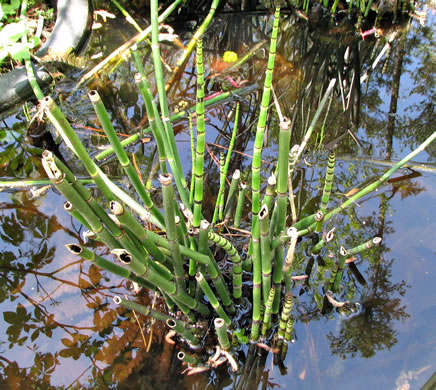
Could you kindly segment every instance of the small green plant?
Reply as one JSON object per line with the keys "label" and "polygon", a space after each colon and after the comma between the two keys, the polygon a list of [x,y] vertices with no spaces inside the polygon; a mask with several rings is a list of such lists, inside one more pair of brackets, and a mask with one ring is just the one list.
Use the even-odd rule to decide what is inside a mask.
{"label": "small green plant", "polygon": [[[4,65],[6,59],[10,58],[15,61],[20,62],[30,58],[31,50],[39,46],[40,42],[39,36],[34,35],[33,29],[29,27],[28,21],[26,18],[26,13],[28,5],[28,1],[12,0],[9,2],[2,2],[0,5],[0,67]],[[45,18],[51,18],[53,14],[53,9],[46,11],[38,11],[36,15],[41,15]]]}

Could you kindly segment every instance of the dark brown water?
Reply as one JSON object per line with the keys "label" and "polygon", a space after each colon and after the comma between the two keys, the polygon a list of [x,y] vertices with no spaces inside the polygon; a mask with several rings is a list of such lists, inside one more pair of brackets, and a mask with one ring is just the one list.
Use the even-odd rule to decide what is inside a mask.
{"label": "dark brown water", "polygon": [[[162,340],[168,329],[159,323],[114,306],[112,296],[125,294],[141,303],[163,310],[162,303],[146,291],[137,296],[125,288],[123,281],[78,259],[67,251],[63,244],[79,242],[84,229],[63,211],[63,198],[51,188],[34,198],[30,190],[6,190],[0,193],[0,302],[2,311],[0,345],[0,388],[11,389],[49,388],[234,389],[324,389],[420,389],[436,371],[436,339],[433,331],[436,318],[436,242],[434,238],[436,227],[436,147],[432,145],[417,157],[413,168],[399,171],[392,180],[328,223],[328,228],[336,226],[338,238],[328,249],[336,250],[338,245],[352,247],[377,235],[383,238],[381,248],[357,256],[355,263],[346,270],[339,298],[356,303],[354,313],[321,312],[324,270],[315,263],[309,282],[299,281],[291,285],[295,299],[293,340],[284,359],[253,346],[241,345],[236,354],[240,367],[235,375],[228,365],[192,376],[182,375],[184,367],[175,356],[179,350],[188,350],[181,341],[172,346]],[[279,39],[276,91],[284,114],[292,117],[297,109],[293,141],[297,143],[314,113],[322,89],[330,77],[338,77],[338,70],[348,83],[353,83],[351,68],[363,76],[387,41],[386,36],[394,35],[389,59],[384,58],[355,94],[345,115],[339,89],[334,95],[325,127],[324,145],[352,128],[361,146],[348,136],[340,140],[331,207],[341,204],[349,191],[376,177],[418,145],[434,131],[434,66],[431,35],[432,13],[427,10],[429,20],[423,28],[415,21],[397,26],[378,40],[353,40],[355,32],[310,31],[292,15],[283,17]],[[243,54],[264,38],[270,18],[257,17],[219,17],[204,39],[207,74],[216,73],[220,56],[227,49]],[[117,131],[124,132],[141,124],[144,108],[133,82],[133,64],[124,61],[111,73],[106,73],[93,87],[98,88],[113,118]],[[0,154],[0,167],[3,178],[44,178],[38,159],[28,140],[23,138],[25,119],[21,110],[2,120]],[[295,187],[302,215],[312,213],[319,203],[326,164],[325,152],[313,152],[314,146],[299,166]],[[80,126],[99,127],[83,87],[63,100],[63,108],[90,150],[106,143],[103,138]],[[235,150],[251,154],[253,138],[250,128],[256,115],[254,108],[259,99],[251,95],[241,97],[242,123]],[[208,110],[207,142],[226,145],[230,130],[225,118],[233,102]],[[94,34],[90,53],[108,53],[133,34],[129,27],[120,27],[119,19],[111,23],[118,26],[115,35],[108,35],[108,28]],[[181,100],[194,101],[195,80],[189,63],[186,73],[170,95],[175,107]],[[271,119],[261,174],[267,177],[276,159],[278,127],[276,120]],[[231,73],[253,83],[258,82],[265,66],[264,55],[260,51],[252,61]],[[149,172],[155,144],[151,141],[132,148],[142,172]],[[217,167],[207,158],[206,199],[212,203],[218,186]],[[181,120],[176,127],[182,156],[190,156],[187,120]],[[80,73],[74,73],[55,87],[54,96],[70,91]],[[225,87],[225,74],[208,79],[206,86],[209,93]],[[232,169],[240,168],[248,177],[251,159],[239,155],[232,163]],[[359,64],[337,65],[337,59],[343,57],[348,46],[353,59],[359,54]],[[163,50],[170,66],[174,63],[178,49],[170,44]],[[307,258],[296,258],[295,274],[305,273]],[[117,180],[122,172],[110,162],[104,169]],[[72,159],[67,149],[61,145],[60,152],[68,162]],[[190,175],[190,159],[186,157],[184,168]],[[108,256],[105,248],[97,245],[96,252]],[[158,183],[154,180],[156,201],[159,197]],[[209,144],[211,152],[216,156],[220,150]],[[72,168],[81,176],[84,172],[73,164]]]}

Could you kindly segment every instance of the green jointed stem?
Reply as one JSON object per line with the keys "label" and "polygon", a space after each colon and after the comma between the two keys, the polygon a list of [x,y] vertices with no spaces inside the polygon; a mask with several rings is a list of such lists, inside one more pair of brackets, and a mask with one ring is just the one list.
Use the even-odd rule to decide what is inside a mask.
{"label": "green jointed stem", "polygon": [[224,211],[225,185],[226,181],[225,164],[225,156],[224,152],[220,152],[220,187],[216,203],[217,203],[215,207],[213,222],[214,224],[216,221],[216,216],[215,214],[218,208],[219,215],[219,219],[222,220],[223,218]]}
{"label": "green jointed stem", "polygon": [[194,34],[185,49],[181,58],[178,60],[172,76],[165,89],[168,90],[174,81],[178,77],[180,73],[183,68],[183,66],[189,58],[192,52],[197,44],[197,42],[202,36],[204,32],[210,23],[215,13],[217,7],[219,3],[219,0],[213,0],[211,7],[208,14],[203,22]]}
{"label": "green jointed stem", "polygon": [[270,327],[272,310],[272,307],[276,290],[273,286],[269,292],[269,294],[265,304],[265,309],[263,322],[261,332],[262,337],[265,337],[267,331]]}
{"label": "green jointed stem", "polygon": [[290,341],[292,337],[294,322],[293,318],[289,318],[286,325],[286,328],[284,337],[286,341]]}
{"label": "green jointed stem", "polygon": [[283,305],[282,313],[280,319],[280,323],[279,327],[278,336],[280,338],[284,338],[286,330],[288,320],[289,320],[293,304],[293,296],[291,291],[289,291],[285,296],[284,307]]}
{"label": "green jointed stem", "polygon": [[236,207],[234,222],[234,227],[239,228],[245,201],[245,196],[248,188],[246,182],[240,182],[239,188],[238,199]]}
{"label": "green jointed stem", "polygon": [[196,104],[197,134],[197,138],[195,160],[195,167],[194,178],[195,182],[194,187],[193,224],[193,228],[198,228],[200,225],[202,211],[204,170],[205,135],[204,104],[204,79],[203,68],[202,45],[202,41],[199,39],[197,46],[197,62],[196,66],[197,72],[197,100]]}
{"label": "green jointed stem", "polygon": [[231,347],[230,341],[227,332],[227,328],[225,322],[222,318],[216,318],[214,321],[215,328],[218,338],[219,343],[221,347],[224,351],[229,351]]}
{"label": "green jointed stem", "polygon": [[169,327],[175,331],[181,336],[190,342],[194,346],[199,344],[199,339],[194,335],[192,333],[186,326],[184,323],[174,318],[166,319],[166,323]]}
{"label": "green jointed stem", "polygon": [[[279,144],[278,166],[277,183],[277,210],[275,214],[277,217],[277,221],[275,224],[275,232],[277,236],[286,229],[286,222],[288,198],[288,164],[290,144],[291,128],[290,130],[291,120],[284,118],[280,123]],[[273,282],[274,286],[279,287],[283,278],[283,269],[282,265],[284,252],[284,248],[280,246],[274,253]],[[278,311],[280,300],[280,294],[277,294],[274,299],[273,308],[273,313],[277,313]]]}
{"label": "green jointed stem", "polygon": [[[205,107],[211,107],[225,102],[229,100],[234,96],[243,96],[251,93],[257,90],[257,84],[254,84],[246,86],[230,91],[224,92],[220,94],[205,101]],[[120,142],[123,147],[125,147],[137,141],[145,134],[151,131],[150,127],[147,127]],[[196,109],[192,107],[182,111],[170,117],[170,121],[173,122],[183,118]],[[98,162],[114,153],[112,146],[108,148],[96,155],[95,158]]]}
{"label": "green jointed stem", "polygon": [[[328,220],[340,212],[347,207],[355,203],[357,200],[373,191],[388,180],[391,175],[422,151],[436,139],[436,131],[431,134],[420,146],[410,153],[386,172],[374,182],[364,188],[348,199],[341,205],[328,213],[324,217],[324,221]],[[315,223],[312,223],[309,227],[313,229],[315,227]],[[313,219],[311,220],[314,221],[313,216],[309,216]],[[301,230],[300,227],[296,229]]]}
{"label": "green jointed stem", "polygon": [[66,211],[74,218],[78,221],[85,227],[89,230],[91,230],[91,228],[90,226],[84,218],[77,210],[73,208],[72,204],[68,201],[65,201],[64,204],[64,210]]}
{"label": "green jointed stem", "polygon": [[138,32],[140,33],[143,31],[133,18],[124,7],[115,0],[111,0],[124,16],[126,19],[126,21],[133,25]]}
{"label": "green jointed stem", "polygon": [[114,200],[114,196],[100,176],[96,165],[89,156],[81,142],[62,112],[55,103],[51,97],[45,97],[42,104],[45,114],[53,125],[61,135],[68,147],[71,148],[76,155],[83,164],[88,172],[90,176],[108,201]]}
{"label": "green jointed stem", "polygon": [[[199,262],[201,264],[205,265],[209,264],[210,260],[208,256],[202,254],[196,251],[181,245],[179,245],[180,251],[182,256],[185,256],[189,258]],[[170,244],[168,240],[164,237],[157,234],[151,231],[147,231],[148,237],[158,246],[170,250]]]}
{"label": "green jointed stem", "polygon": [[110,191],[120,200],[137,213],[140,218],[145,222],[149,222],[159,228],[164,230],[164,226],[147,210],[134,199],[115,184],[106,176],[100,168],[96,166],[99,176],[104,182],[107,186]]}
{"label": "green jointed stem", "polygon": [[[192,165],[191,166],[191,172],[194,173],[195,171],[195,147],[194,134],[193,127],[192,114],[190,113],[189,112],[188,117],[190,133],[191,156]],[[189,203],[191,207],[192,208],[194,197],[194,185],[195,181],[193,177],[191,177],[190,189],[189,198]]]}
{"label": "green jointed stem", "polygon": [[57,167],[46,160],[43,157],[42,164],[49,178],[58,190],[72,205],[83,217],[93,232],[97,235],[98,239],[105,243],[111,250],[121,246],[119,242],[113,236],[103,225],[100,220],[85,201],[69,182],[65,181],[65,176]]}
{"label": "green jointed stem", "polygon": [[180,197],[185,205],[189,208],[189,195],[175,140],[174,132],[170,121],[167,98],[165,90],[163,70],[160,55],[158,20],[158,0],[151,0],[150,5],[152,32],[152,51],[155,75],[156,84],[158,92],[163,125],[164,125],[165,133],[169,147],[165,150],[168,157],[171,152],[175,162],[176,171],[173,171]]}
{"label": "green jointed stem", "polygon": [[272,210],[272,206],[273,202],[276,192],[276,177],[275,175],[271,175],[268,179],[266,192],[262,202],[262,205],[266,205],[268,208],[268,210]]}
{"label": "green jointed stem", "polygon": [[[325,216],[326,212],[330,197],[334,175],[335,164],[336,158],[336,153],[330,150],[328,158],[328,164],[325,178],[325,182],[321,201],[320,210]],[[323,221],[319,221],[316,225],[315,231],[319,233],[322,229]]]}
{"label": "green jointed stem", "polygon": [[[113,235],[117,236],[121,234],[120,230],[111,219],[107,214],[103,207],[100,204],[92,195],[92,192],[83,186],[83,185],[75,176],[65,164],[50,151],[44,151],[43,154],[44,159],[50,164],[54,164],[59,170],[65,174],[65,179],[69,182],[98,217],[108,228]],[[79,217],[78,220],[83,224],[83,217]],[[75,208],[72,213],[77,214]],[[85,224],[84,224],[89,230],[91,228]]]}
{"label": "green jointed stem", "polygon": [[219,215],[219,219],[222,220],[223,216],[224,204],[224,198],[225,182],[226,176],[224,175],[225,157],[224,152],[220,152],[220,186],[217,197],[213,216],[212,221],[212,223],[214,226]]}
{"label": "green jointed stem", "polygon": [[232,134],[227,153],[224,165],[221,172],[220,181],[220,187],[217,200],[217,205],[215,208],[214,216],[212,224],[216,223],[216,218],[217,206],[220,206],[219,219],[222,220],[223,218],[223,209],[220,204],[224,204],[225,180],[226,179],[232,153],[238,129],[240,106],[239,100],[236,105],[235,119],[234,122]]}
{"label": "green jointed stem", "polygon": [[374,237],[374,238],[353,248],[349,250],[348,251],[348,256],[351,256],[359,253],[366,250],[370,249],[374,246],[377,246],[381,244],[382,238],[378,237]]}
{"label": "green jointed stem", "polygon": [[264,302],[268,302],[267,301],[271,287],[271,275],[272,271],[271,256],[270,242],[269,235],[269,218],[268,207],[265,205],[263,205],[259,213],[260,233],[260,238],[261,256],[262,266],[261,270],[262,274],[262,286],[263,298]]}
{"label": "green jointed stem", "polygon": [[325,244],[329,242],[334,238],[334,234],[335,228],[333,228],[325,234],[325,238],[323,234],[323,238],[319,240],[319,242],[311,248],[310,253],[313,255],[318,254],[324,246]]}
{"label": "green jointed stem", "polygon": [[[119,258],[119,260],[130,269],[137,275],[149,279],[146,275],[147,271],[151,269],[147,261],[141,261],[141,258],[133,255],[128,251],[124,249],[114,249],[110,252]],[[156,285],[156,280],[148,280],[152,283]],[[167,280],[164,281],[168,282]]]}
{"label": "green jointed stem", "polygon": [[260,248],[259,243],[260,237],[259,218],[258,214],[260,210],[260,180],[261,154],[263,145],[264,133],[267,119],[267,115],[270,99],[272,79],[275,59],[278,28],[280,13],[280,9],[277,6],[274,17],[274,21],[270,45],[267,69],[266,71],[263,91],[259,117],[257,125],[252,164],[252,228],[253,258],[253,307],[251,340],[256,341],[258,338],[259,332],[261,297],[261,269]]}
{"label": "green jointed stem", "polygon": [[162,174],[158,177],[162,187],[162,192],[164,211],[165,224],[168,241],[170,245],[170,249],[172,253],[172,257],[177,287],[179,292],[186,292],[185,275],[183,267],[183,259],[180,250],[175,222],[175,214],[174,191],[172,185],[172,174]]}
{"label": "green jointed stem", "polygon": [[108,139],[114,149],[120,163],[137,193],[147,209],[163,224],[163,217],[158,208],[153,203],[148,192],[147,192],[129,158],[120,143],[120,142],[103,103],[97,91],[94,90],[89,93],[89,97],[96,113]]}
{"label": "green jointed stem", "polygon": [[334,280],[332,291],[336,294],[339,290],[339,288],[343,273],[345,265],[346,257],[347,259],[348,254],[347,250],[342,246],[341,245],[339,252],[339,256],[337,270]]}
{"label": "green jointed stem", "polygon": [[209,231],[209,239],[226,251],[230,258],[232,262],[233,266],[232,279],[233,277],[233,297],[236,299],[240,299],[242,295],[242,262],[240,256],[236,249],[231,243],[223,237]]}
{"label": "green jointed stem", "polygon": [[236,194],[238,187],[240,176],[240,172],[239,170],[235,170],[232,176],[232,179],[230,187],[226,204],[224,210],[225,220],[226,222],[230,220],[232,215],[235,202]]}
{"label": "green jointed stem", "polygon": [[208,283],[205,279],[203,274],[201,272],[197,272],[195,277],[201,289],[207,298],[217,314],[222,318],[227,326],[231,326],[231,320],[226,313],[218,301],[216,297]]}
{"label": "green jointed stem", "polygon": [[295,154],[293,161],[291,161],[291,172],[293,172],[293,168],[303,152],[306,146],[309,141],[314,129],[317,122],[326,103],[336,83],[336,79],[332,79],[329,84],[323,97],[317,109],[310,125],[306,132],[298,150]]}
{"label": "green jointed stem", "polygon": [[147,264],[142,264],[146,267],[144,273],[142,273],[141,263],[136,259],[127,251],[123,250],[119,251],[115,250],[114,254],[118,256],[119,260],[124,264],[130,268],[136,273],[140,273],[140,276],[160,289],[165,293],[182,309],[182,306],[179,305],[179,302],[185,306],[198,312],[203,315],[209,315],[209,309],[203,304],[197,301],[183,292],[177,291],[176,285],[163,277],[155,270]]}
{"label": "green jointed stem", "polygon": [[150,255],[158,261],[164,264],[166,257],[149,237],[148,232],[120,203],[115,201],[110,201],[109,208],[112,214],[116,216],[121,224],[124,228],[130,230],[134,234],[144,247]]}
{"label": "green jointed stem", "polygon": [[[173,319],[172,317],[166,314],[156,311],[138,303],[125,299],[119,296],[114,296],[113,300],[115,304],[122,306],[130,310],[132,310],[145,316],[149,316],[157,320],[166,322],[165,321],[169,319]],[[180,322],[185,326],[186,326],[181,320]]]}
{"label": "green jointed stem", "polygon": [[95,264],[101,268],[105,270],[123,278],[128,279],[139,284],[141,286],[150,289],[154,291],[155,287],[144,279],[136,275],[129,270],[101,257],[90,250],[81,246],[77,244],[67,244],[66,247],[70,252],[79,256],[86,260],[91,262]]}
{"label": "green jointed stem", "polygon": [[[141,73],[136,75],[135,76],[135,81],[140,92],[143,97],[148,117],[148,121],[155,140],[158,149],[159,159],[159,165],[162,173],[167,173],[166,158],[167,160],[165,145],[166,138],[163,132],[164,132],[162,123],[158,114],[157,108],[150,91],[150,86],[147,79]],[[135,59],[140,56],[136,50],[134,54]],[[142,67],[142,64],[139,59],[135,62],[139,62]]]}
{"label": "green jointed stem", "polygon": [[182,351],[181,351],[177,353],[177,357],[178,359],[183,361],[189,365],[190,367],[194,367],[198,365],[199,364],[199,360],[195,357]]}

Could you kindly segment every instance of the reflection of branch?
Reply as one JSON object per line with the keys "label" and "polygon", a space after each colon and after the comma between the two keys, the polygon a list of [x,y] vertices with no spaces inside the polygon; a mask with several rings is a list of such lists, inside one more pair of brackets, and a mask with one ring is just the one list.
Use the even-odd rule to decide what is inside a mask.
{"label": "reflection of branch", "polygon": [[[51,320],[55,325],[61,327],[69,334],[72,336],[74,334],[67,329],[65,328],[71,328],[75,330],[95,330],[95,327],[81,327],[73,325],[64,324],[60,323],[52,318]],[[31,297],[26,294],[22,292],[19,293],[36,308],[40,309],[44,314],[46,317],[50,317],[47,310],[44,306],[39,304],[32,299]]]}
{"label": "reflection of branch", "polygon": [[[47,273],[31,270],[25,270],[12,267],[7,267],[1,266],[0,269],[1,270],[9,271],[14,272],[19,272],[27,274],[32,274],[38,276],[43,276],[48,277],[56,281],[70,285],[74,287],[80,288],[78,284],[67,280],[61,279],[55,276],[53,276],[54,274],[60,271],[60,270],[53,271],[52,273]],[[79,260],[75,262],[68,265],[68,266],[73,265],[79,262],[82,262],[82,260]]]}
{"label": "reflection of branch", "polygon": [[21,210],[28,213],[32,213],[37,215],[41,217],[45,221],[47,221],[54,224],[54,231],[61,230],[67,233],[71,236],[77,239],[81,239],[76,233],[65,227],[58,222],[56,217],[50,218],[46,215],[37,209],[16,204],[8,203],[0,203],[0,210]]}

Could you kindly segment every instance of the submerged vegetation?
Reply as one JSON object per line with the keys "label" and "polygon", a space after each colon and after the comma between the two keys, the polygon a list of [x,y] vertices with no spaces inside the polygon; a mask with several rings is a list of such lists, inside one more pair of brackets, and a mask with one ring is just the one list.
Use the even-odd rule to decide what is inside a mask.
{"label": "submerged vegetation", "polygon": [[[272,352],[275,363],[282,372],[290,343],[295,340],[294,323],[297,319],[328,315],[333,312],[350,320],[342,331],[358,342],[345,345],[330,334],[333,352],[340,355],[360,353],[369,358],[383,342],[390,348],[395,337],[387,331],[371,349],[365,343],[367,335],[359,333],[356,323],[366,319],[361,316],[363,301],[388,303],[385,296],[364,297],[354,288],[347,273],[362,278],[354,262],[362,253],[371,259],[377,257],[377,248],[382,242],[383,228],[375,235],[365,232],[365,227],[353,225],[354,207],[359,201],[387,183],[403,167],[435,140],[436,132],[430,131],[415,149],[380,175],[363,184],[349,183],[350,190],[341,197],[334,197],[337,152],[345,138],[361,145],[356,131],[360,120],[360,90],[391,46],[392,38],[401,36],[401,25],[392,31],[373,22],[374,31],[361,31],[359,40],[375,33],[389,35],[383,48],[360,47],[354,36],[340,46],[333,46],[337,31],[329,31],[308,49],[306,41],[292,36],[299,20],[306,22],[310,17],[308,1],[291,5],[304,10],[293,18],[280,18],[280,8],[262,24],[262,38],[254,49],[238,55],[227,55],[218,73],[206,73],[203,52],[214,38],[204,33],[213,19],[219,2],[214,0],[206,17],[177,61],[171,77],[165,77],[157,1],[151,0],[151,45],[152,65],[143,59],[139,41],[148,35],[142,30],[130,52],[137,73],[135,82],[144,103],[148,124],[121,142],[98,90],[89,91],[89,100],[111,146],[102,152],[87,150],[61,109],[51,97],[44,97],[33,83],[41,110],[95,185],[87,188],[76,176],[72,160],[65,161],[57,151],[42,151],[42,166],[52,184],[66,199],[64,209],[88,230],[83,235],[87,238],[66,245],[69,251],[95,265],[94,274],[102,269],[131,282],[141,290],[137,303],[120,294],[112,297],[123,315],[129,310],[163,322],[168,328],[166,343],[178,342],[183,348],[176,356],[188,366],[184,373],[192,375],[228,364],[240,377],[235,386],[241,388],[260,380],[252,373],[253,361],[267,358],[256,354],[258,350]],[[216,198],[209,199],[207,152],[208,108],[228,102],[227,121],[233,124],[226,154],[222,152],[218,159],[219,177],[210,178],[216,185]],[[125,148],[151,133],[156,145],[156,162],[142,173]],[[193,174],[187,176],[182,152],[175,138],[174,121],[189,116]],[[303,175],[302,166],[321,155],[323,174],[309,199],[301,199]],[[114,182],[98,162],[108,158],[115,159],[129,184],[123,187]],[[176,90],[197,91],[193,107],[181,105],[177,114],[171,105]],[[279,147],[272,166],[265,164],[263,157],[267,141],[273,133]],[[349,13],[360,18],[368,16],[373,2],[349,2]],[[252,157],[239,154],[250,141],[239,136],[249,120],[254,137]],[[237,79],[243,66],[251,67],[248,73],[264,72],[263,85]],[[310,283],[312,310],[294,304],[295,296],[308,290]],[[63,341],[72,357],[77,345],[87,343],[88,339],[75,339]],[[291,62],[289,54],[278,48],[301,48],[302,58]],[[287,106],[287,96],[301,85],[305,86],[292,107]],[[323,3],[323,11],[330,9],[329,18],[339,12],[340,2]],[[335,219],[343,212],[349,213],[350,226],[336,226]],[[195,80],[181,80],[185,67],[195,65]],[[397,319],[408,316],[398,302],[391,302]],[[399,1],[396,6],[402,11],[413,12],[412,3]],[[155,308],[146,290],[161,298],[160,309]],[[338,124],[335,100],[339,100],[344,121]],[[182,3],[177,0],[164,13],[163,19]],[[130,373],[140,361],[140,352],[131,361]],[[365,73],[360,70],[363,57],[371,65]],[[159,189],[153,191],[153,180],[158,175]],[[242,359],[239,353],[248,344],[247,356]],[[404,284],[388,287],[402,292]],[[101,255],[103,245],[113,254]],[[310,52],[310,63],[305,63],[304,55]],[[195,62],[187,62],[195,49]],[[79,83],[92,77],[89,71]],[[109,315],[103,322],[114,321]],[[260,50],[268,54],[257,57]],[[126,325],[126,338],[131,329]],[[328,134],[328,127],[336,129]],[[243,238],[232,238],[235,233]]]}

